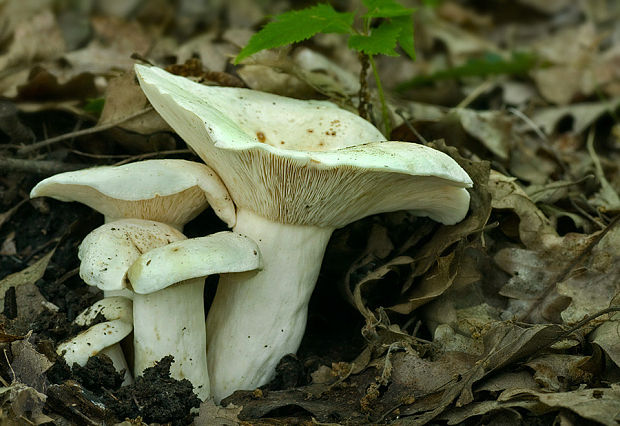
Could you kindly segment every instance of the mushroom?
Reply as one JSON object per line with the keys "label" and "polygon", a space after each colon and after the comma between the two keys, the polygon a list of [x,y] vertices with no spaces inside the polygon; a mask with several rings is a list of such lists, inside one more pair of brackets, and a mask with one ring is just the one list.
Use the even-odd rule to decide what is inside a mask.
{"label": "mushroom", "polygon": [[[90,357],[103,353],[111,359],[116,370],[120,372],[124,371],[124,384],[131,384],[132,378],[124,356],[117,344],[123,339],[130,334],[133,328],[132,302],[124,297],[108,297],[95,303],[77,316],[73,322],[79,326],[91,326],[71,339],[60,344],[57,348],[57,353],[64,358],[68,365],[78,364],[83,367]],[[100,313],[107,321],[91,325]]]}
{"label": "mushroom", "polygon": [[[87,205],[103,214],[106,223],[125,218],[149,219],[168,224],[179,230],[189,221],[210,205],[219,217],[231,227],[235,221],[235,209],[225,187],[213,170],[203,164],[184,160],[149,160],[118,166],[105,166],[58,174],[39,182],[30,193],[31,198],[46,196],[63,201],[77,201]],[[134,295],[121,285],[122,280],[111,271],[94,274],[87,268],[95,266],[87,263],[80,267],[80,276],[87,284],[96,286],[104,290],[104,297],[120,295],[131,299]],[[110,353],[115,352],[117,357],[122,356],[122,351],[119,345],[107,349]],[[122,265],[121,277],[131,264]]]}
{"label": "mushroom", "polygon": [[[80,276],[85,283],[103,290],[105,297],[99,302],[104,303],[108,299],[121,296],[129,302],[121,306],[129,306],[128,311],[123,314],[125,318],[132,318],[131,300],[134,296],[133,291],[127,286],[126,273],[131,265],[139,256],[150,248],[160,246],[186,237],[181,232],[167,225],[157,222],[138,219],[124,219],[102,225],[87,235],[79,247],[78,256],[80,260]],[[122,349],[118,343],[107,348],[107,355],[114,359],[125,358]],[[129,383],[131,371],[127,368],[124,379]],[[114,364],[119,372],[126,361],[119,362]],[[129,321],[130,332],[133,327],[133,322]]]}
{"label": "mushroom", "polygon": [[97,283],[99,287],[111,291],[118,291],[126,288],[133,291],[134,375],[139,375],[166,355],[173,355],[176,361],[171,368],[171,375],[178,379],[187,378],[192,382],[200,399],[209,397],[209,379],[207,367],[203,291],[205,277],[211,274],[248,271],[256,269],[260,266],[259,250],[255,243],[243,236],[229,232],[222,232],[205,237],[189,239],[173,227],[158,222],[136,219],[124,219],[103,225],[91,232],[80,245],[79,254],[81,260],[80,273],[87,283]]}
{"label": "mushroom", "polygon": [[466,189],[472,185],[471,178],[448,155],[415,143],[387,141],[372,124],[326,101],[301,101],[245,89],[204,86],[154,67],[136,65],[135,69],[142,88],[153,106],[168,123],[222,179],[237,207],[237,220],[233,230],[256,241],[260,249],[264,268],[254,275],[235,274],[222,276],[207,321],[207,344],[212,393],[217,401],[238,389],[252,389],[270,381],[281,356],[297,350],[305,328],[308,302],[319,272],[325,248],[333,230],[371,214],[406,209],[445,224],[454,224],[463,219],[469,209],[469,195]]}
{"label": "mushroom", "polygon": [[248,238],[231,232],[221,232],[204,237],[178,241],[149,251],[138,258],[128,270],[127,276],[135,293],[134,300],[134,372],[137,376],[145,369],[152,366],[166,355],[173,354],[176,362],[171,366],[171,374],[178,379],[187,378],[192,382],[200,399],[205,400],[210,394],[209,377],[207,368],[203,293],[205,276],[213,274],[253,271],[261,266],[258,246]]}
{"label": "mushroom", "polygon": [[231,226],[235,224],[235,210],[226,189],[214,171],[203,164],[184,160],[147,160],[119,166],[105,166],[58,174],[39,182],[30,193],[31,198],[46,196],[62,201],[77,201],[85,204],[103,214],[106,223],[123,218],[132,218],[152,220],[168,224],[180,230],[187,223],[210,205],[221,219]]}

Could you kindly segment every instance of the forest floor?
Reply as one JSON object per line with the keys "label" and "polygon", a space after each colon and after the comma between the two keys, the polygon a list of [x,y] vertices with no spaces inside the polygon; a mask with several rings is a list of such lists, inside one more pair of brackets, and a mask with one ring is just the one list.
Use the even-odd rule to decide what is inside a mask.
{"label": "forest floor", "polygon": [[[339,34],[321,35],[288,48],[262,52],[234,66],[231,60],[271,15],[312,4],[295,1],[108,1],[8,0],[0,3],[0,349],[0,422],[8,424],[126,424],[160,423],[210,425],[359,424],[597,424],[616,425],[620,419],[620,127],[620,3],[616,1],[528,0],[485,2],[470,0],[404,1],[414,12],[416,61],[405,56],[375,58],[392,113],[390,140],[423,143],[448,153],[474,180],[468,217],[449,227],[402,211],[371,216],[334,231],[309,308],[308,326],[299,351],[281,359],[274,381],[256,390],[236,392],[218,404],[193,398],[190,384],[169,378],[170,359],[164,359],[132,387],[125,387],[106,357],[92,357],[85,366],[70,368],[56,353],[56,345],[83,330],[72,321],[102,296],[101,290],[86,285],[79,277],[78,247],[85,236],[103,223],[103,216],[82,204],[28,197],[32,188],[44,178],[67,171],[160,158],[199,160],[148,104],[134,77],[133,64],[144,60],[207,84],[250,88],[296,98],[330,100],[355,112],[359,87],[360,60]],[[209,209],[189,223],[183,231],[190,238],[228,229]],[[384,129],[373,81],[369,75],[371,122]],[[205,307],[210,305],[218,277],[207,279]],[[339,10],[355,10],[359,2],[344,0],[331,2]]]}

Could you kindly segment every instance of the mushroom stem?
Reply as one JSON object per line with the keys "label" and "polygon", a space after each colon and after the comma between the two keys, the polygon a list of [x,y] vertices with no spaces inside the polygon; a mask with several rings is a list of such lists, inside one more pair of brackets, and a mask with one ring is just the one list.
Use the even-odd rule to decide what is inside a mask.
{"label": "mushroom stem", "polygon": [[211,392],[217,402],[238,389],[253,389],[266,383],[273,377],[276,365],[284,355],[296,352],[303,336],[306,323],[308,303],[319,273],[324,252],[333,229],[314,226],[283,224],[268,220],[248,210],[239,210],[234,231],[250,238],[256,242],[261,252],[264,267],[261,271],[221,275],[216,295],[207,319],[208,364],[211,375]]}
{"label": "mushroom stem", "polygon": [[116,343],[100,351],[101,354],[104,354],[110,358],[116,371],[120,372],[124,372],[122,385],[124,386],[129,385],[133,383],[133,379],[130,368],[129,368],[122,348],[120,344]]}
{"label": "mushroom stem", "polygon": [[134,294],[133,308],[134,312],[134,345],[135,351],[134,374],[139,377],[145,368],[150,367],[167,355],[174,354],[175,360],[171,367],[171,375],[180,380],[186,378],[194,384],[195,392],[202,401],[209,397],[209,378],[207,368],[203,295],[204,287],[204,277],[180,282],[165,289],[148,294]]}

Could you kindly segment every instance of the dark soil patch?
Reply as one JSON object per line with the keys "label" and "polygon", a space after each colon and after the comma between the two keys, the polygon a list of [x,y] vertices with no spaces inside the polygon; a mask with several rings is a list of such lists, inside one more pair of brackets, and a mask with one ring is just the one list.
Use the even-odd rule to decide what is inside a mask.
{"label": "dark soil patch", "polygon": [[170,422],[176,426],[191,424],[195,415],[189,411],[200,406],[200,401],[193,391],[193,387],[190,381],[185,379],[179,381],[170,377],[170,367],[173,361],[173,356],[166,356],[153,367],[146,369],[141,377],[138,377],[133,385],[123,387],[104,398],[107,407],[120,419],[141,417],[143,421],[149,423],[153,422],[162,423]]}

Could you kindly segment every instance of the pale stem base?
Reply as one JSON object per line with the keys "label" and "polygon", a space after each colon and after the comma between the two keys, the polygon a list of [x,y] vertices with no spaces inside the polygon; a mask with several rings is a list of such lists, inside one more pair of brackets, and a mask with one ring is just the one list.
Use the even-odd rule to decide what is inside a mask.
{"label": "pale stem base", "polygon": [[135,354],[134,373],[136,377],[142,374],[144,369],[150,367],[167,355],[174,355],[174,360],[170,368],[171,376],[179,380],[186,378],[192,382],[195,392],[202,401],[209,397],[209,378],[207,368],[203,295],[204,279],[200,278],[181,282],[165,289],[145,295],[135,293],[133,302],[134,324],[134,348]]}
{"label": "pale stem base", "polygon": [[111,360],[115,369],[119,372],[124,371],[124,379],[122,385],[124,386],[129,385],[133,383],[133,378],[130,370],[126,361],[125,356],[120,344],[118,343],[101,350],[100,353],[107,355]]}
{"label": "pale stem base", "polygon": [[261,271],[221,275],[216,295],[207,319],[208,363],[211,379],[211,391],[216,403],[238,389],[251,390],[268,382],[274,375],[276,366],[284,355],[296,352],[302,339],[306,324],[308,303],[319,273],[324,252],[333,229],[276,223],[245,210],[239,210],[234,231],[253,239],[260,249],[264,267]]}

